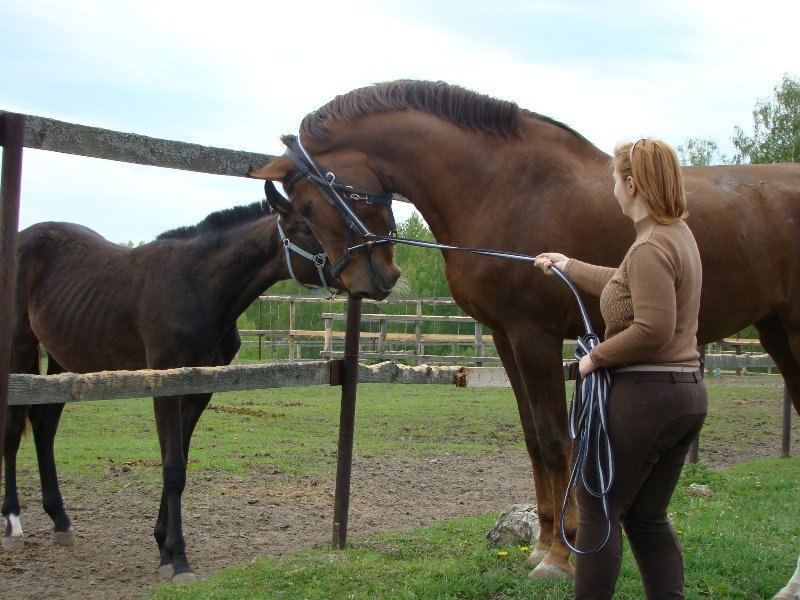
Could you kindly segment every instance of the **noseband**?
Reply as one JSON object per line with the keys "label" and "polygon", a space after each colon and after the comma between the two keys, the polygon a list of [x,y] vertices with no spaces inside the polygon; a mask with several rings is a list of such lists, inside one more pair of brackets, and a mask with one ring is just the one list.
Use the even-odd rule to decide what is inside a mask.
{"label": "noseband", "polygon": [[[282,246],[283,244],[284,254],[289,273],[293,281],[304,289],[321,298],[328,299],[334,298],[337,294],[327,283],[324,273],[324,267],[328,258],[325,252],[314,255],[295,244],[287,237],[279,222],[277,226]],[[320,283],[320,288],[308,286],[302,283],[296,276],[292,266],[291,251],[310,261],[314,264],[317,270]],[[326,294],[319,290],[325,290]]]}
{"label": "noseband", "polygon": [[[325,170],[307,151],[302,144],[298,134],[285,153],[300,173],[286,186],[291,187],[299,178],[306,178],[338,213],[346,225],[347,241],[347,249],[340,260],[331,269],[333,276],[338,277],[359,251],[366,250],[375,243],[388,243],[396,234],[396,225],[391,206],[392,194],[377,193],[338,183],[334,173]],[[369,231],[355,212],[355,202],[363,202],[367,204],[386,206],[388,211],[390,228],[390,236],[377,236]],[[355,233],[364,238],[364,243],[358,245],[354,244]]]}

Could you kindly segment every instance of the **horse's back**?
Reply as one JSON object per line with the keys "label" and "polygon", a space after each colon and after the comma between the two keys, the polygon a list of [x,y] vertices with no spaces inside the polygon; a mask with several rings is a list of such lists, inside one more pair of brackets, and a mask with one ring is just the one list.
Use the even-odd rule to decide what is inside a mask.
{"label": "horse's back", "polygon": [[[132,250],[111,242],[89,228],[72,223],[44,222],[32,226],[20,232],[18,239],[17,286],[15,327],[21,335],[28,329],[67,370],[77,372],[115,368],[144,368],[143,353],[136,331],[135,306],[139,295],[145,292],[141,285],[141,278],[129,260]],[[105,364],[115,346],[128,346],[131,354],[119,365]]]}
{"label": "horse's back", "polygon": [[683,174],[690,216],[688,222],[697,240],[703,264],[703,296],[699,337],[704,341],[711,341],[731,334],[749,324],[773,314],[786,314],[800,293],[800,164],[774,164],[686,168]]}

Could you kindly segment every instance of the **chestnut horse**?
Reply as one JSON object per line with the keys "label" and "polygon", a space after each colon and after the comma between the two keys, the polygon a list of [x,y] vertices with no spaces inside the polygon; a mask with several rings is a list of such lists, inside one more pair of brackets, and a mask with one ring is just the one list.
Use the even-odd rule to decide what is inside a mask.
{"label": "chestnut horse", "polygon": [[[545,251],[557,251],[594,264],[618,266],[635,234],[614,200],[610,157],[568,126],[519,106],[440,82],[396,81],[355,90],[337,97],[302,120],[299,137],[284,136],[287,151],[250,175],[282,183],[341,273],[341,279],[351,294],[378,299],[386,296],[399,275],[390,244],[381,243],[391,226],[390,211],[383,205],[362,199],[394,193],[404,196],[420,211],[438,241],[448,245],[490,248],[533,256]],[[796,407],[800,412],[800,164],[685,168],[684,175],[691,216],[689,222],[697,239],[705,269],[698,340],[702,344],[718,340],[755,322],[764,347],[781,370]],[[558,532],[558,515],[567,482],[570,453],[562,363],[562,339],[582,333],[576,302],[562,282],[534,271],[529,264],[444,250],[447,279],[454,299],[468,314],[489,327],[515,394],[533,474],[541,531],[530,560],[536,566],[531,576],[572,576],[569,553]],[[602,332],[598,299],[585,297],[593,324]],[[574,535],[576,520],[574,510],[565,519],[569,536]],[[357,194],[347,193],[348,185],[360,188]]]}
{"label": "chestnut horse", "polygon": [[[294,275],[304,284],[320,284],[324,254],[305,221],[292,211],[291,205],[269,183],[266,194],[276,213],[266,201],[213,213],[197,225],[166,232],[154,241],[132,249],[112,243],[86,227],[69,223],[42,222],[20,232],[18,240],[18,278],[12,350],[12,372],[39,374],[39,343],[49,354],[47,373],[150,369],[228,365],[241,345],[236,319],[265,289]],[[154,534],[160,553],[160,572],[180,583],[195,579],[186,556],[181,517],[181,498],[186,480],[186,466],[192,433],[212,393],[153,398],[163,469],[163,492]],[[13,550],[24,545],[16,481],[16,455],[27,416],[33,428],[45,510],[54,522],[56,542],[71,544],[75,536],[59,490],[53,445],[64,404],[40,404],[29,406],[9,406],[4,453],[6,464],[5,496],[1,512],[7,520],[2,547]],[[285,247],[296,247],[303,256],[291,258]],[[327,280],[338,284],[326,266]]]}

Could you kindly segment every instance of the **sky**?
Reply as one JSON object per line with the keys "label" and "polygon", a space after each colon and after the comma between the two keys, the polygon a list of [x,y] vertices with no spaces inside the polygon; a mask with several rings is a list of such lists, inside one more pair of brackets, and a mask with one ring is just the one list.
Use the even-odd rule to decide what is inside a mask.
{"label": "sky", "polygon": [[[734,126],[752,132],[752,111],[759,100],[768,100],[784,75],[800,78],[800,53],[796,44],[800,7],[798,0],[655,0],[628,2],[617,0],[341,0],[188,2],[183,0],[0,0],[0,109],[154,137],[268,154],[282,154],[281,134],[295,133],[303,117],[341,93],[374,83],[398,79],[441,80],[509,101],[569,124],[608,154],[618,142],[651,135],[677,146],[692,138],[713,140],[731,157]],[[263,199],[263,182],[141,166],[35,150],[24,150],[20,229],[47,220],[81,223],[114,242],[149,241],[165,230],[198,222],[210,212]],[[410,216],[411,206],[396,206],[398,221]]]}

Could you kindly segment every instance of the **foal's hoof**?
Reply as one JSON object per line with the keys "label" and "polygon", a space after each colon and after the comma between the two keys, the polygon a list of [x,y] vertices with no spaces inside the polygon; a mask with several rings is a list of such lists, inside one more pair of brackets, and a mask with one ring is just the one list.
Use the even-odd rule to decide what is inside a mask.
{"label": "foal's hoof", "polygon": [[24,549],[24,536],[20,535],[18,536],[4,536],[2,539],[2,546],[3,550],[10,551],[16,551]]}
{"label": "foal's hoof", "polygon": [[67,531],[59,532],[61,531],[54,531],[54,539],[55,543],[61,546],[73,546],[75,543],[75,534],[74,529],[71,525]]}
{"label": "foal's hoof", "polygon": [[175,584],[184,584],[193,583],[197,581],[196,575],[190,571],[174,574],[171,578],[171,582]]}
{"label": "foal's hoof", "polygon": [[160,576],[166,579],[172,579],[174,571],[172,563],[167,563],[159,566],[158,571]]}
{"label": "foal's hoof", "polygon": [[574,567],[568,563],[568,568],[566,569],[558,565],[548,562],[541,562],[529,573],[529,578],[534,579],[548,579],[569,581],[574,579]]}

